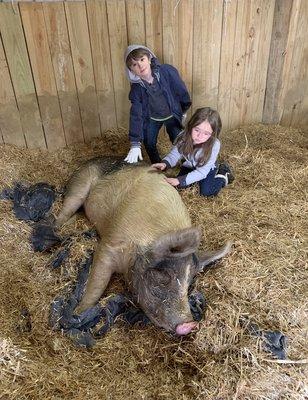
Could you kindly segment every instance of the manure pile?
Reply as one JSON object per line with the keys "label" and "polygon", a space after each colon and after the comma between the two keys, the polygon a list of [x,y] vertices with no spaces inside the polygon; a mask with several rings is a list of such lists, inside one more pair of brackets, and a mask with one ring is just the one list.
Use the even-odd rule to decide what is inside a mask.
{"label": "manure pile", "polygon": [[[201,226],[203,233],[201,248],[216,248],[228,240],[235,242],[232,253],[204,275],[198,276],[196,288],[206,295],[208,306],[198,332],[186,337],[176,338],[151,325],[147,327],[129,326],[119,319],[109,332],[90,350],[76,347],[69,338],[48,328],[48,311],[53,299],[70,288],[76,276],[76,265],[88,249],[95,247],[95,241],[76,236],[71,247],[71,256],[59,270],[52,270],[48,267],[52,254],[33,253],[29,240],[31,227],[28,223],[15,219],[10,201],[0,201],[0,235],[1,245],[0,278],[0,400],[17,400],[40,399],[67,400],[73,399],[110,400],[130,399],[137,400],[181,400],[277,399],[300,400],[308,398],[307,365],[307,287],[307,235],[308,229],[307,206],[308,171],[307,132],[278,126],[253,125],[222,133],[222,159],[227,160],[234,170],[235,181],[215,198],[200,198],[194,186],[180,192],[195,224]],[[75,168],[83,161],[92,157],[107,154],[125,155],[129,147],[124,130],[106,132],[104,138],[87,145],[80,145],[52,153],[1,146],[0,177],[0,190],[18,181],[34,183],[45,181],[61,189]],[[246,331],[239,322],[242,317],[247,317],[262,329],[279,330],[288,337],[288,359],[283,363],[262,350],[261,342]],[[92,228],[81,213],[62,231],[63,235]],[[120,277],[114,277],[105,296],[123,292],[124,285]],[[165,137],[159,142],[163,153],[168,150],[169,144]],[[53,212],[57,213],[61,204],[61,198],[54,205]]]}

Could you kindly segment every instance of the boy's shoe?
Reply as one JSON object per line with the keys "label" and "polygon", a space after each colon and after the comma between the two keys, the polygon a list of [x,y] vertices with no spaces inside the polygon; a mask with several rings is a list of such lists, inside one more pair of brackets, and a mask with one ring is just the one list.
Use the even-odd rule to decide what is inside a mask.
{"label": "boy's shoe", "polygon": [[230,167],[227,162],[222,162],[224,163],[219,164],[215,178],[222,178],[226,180],[226,185],[232,183],[234,180],[234,176]]}

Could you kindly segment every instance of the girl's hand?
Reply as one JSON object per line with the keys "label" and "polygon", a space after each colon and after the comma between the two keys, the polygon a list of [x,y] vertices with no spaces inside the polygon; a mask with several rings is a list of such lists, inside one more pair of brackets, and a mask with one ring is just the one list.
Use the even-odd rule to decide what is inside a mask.
{"label": "girl's hand", "polygon": [[156,164],[152,164],[151,167],[157,169],[161,170],[161,171],[166,169],[166,164],[164,163],[154,163]]}
{"label": "girl's hand", "polygon": [[171,178],[165,177],[166,181],[173,186],[178,186],[180,182],[179,181],[177,178]]}

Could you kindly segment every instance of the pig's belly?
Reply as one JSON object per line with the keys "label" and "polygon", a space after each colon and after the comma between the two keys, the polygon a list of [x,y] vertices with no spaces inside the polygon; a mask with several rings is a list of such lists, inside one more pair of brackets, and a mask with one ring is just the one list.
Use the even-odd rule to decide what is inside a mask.
{"label": "pig's belly", "polygon": [[90,221],[94,224],[100,235],[108,240],[112,238],[119,238],[123,237],[139,244],[146,245],[154,239],[170,231],[186,228],[191,226],[191,221],[187,210],[178,192],[164,180],[163,176],[156,174],[150,174],[145,170],[139,169],[136,178],[131,171],[122,171],[99,181],[91,191],[84,205],[86,215]]}
{"label": "pig's belly", "polygon": [[116,218],[116,211],[114,208],[107,204],[106,200],[103,196],[99,201],[96,198],[94,202],[90,196],[85,203],[84,206],[85,213],[90,222],[94,224],[97,230],[98,230],[100,234],[104,226],[105,230],[111,222],[113,220]]}

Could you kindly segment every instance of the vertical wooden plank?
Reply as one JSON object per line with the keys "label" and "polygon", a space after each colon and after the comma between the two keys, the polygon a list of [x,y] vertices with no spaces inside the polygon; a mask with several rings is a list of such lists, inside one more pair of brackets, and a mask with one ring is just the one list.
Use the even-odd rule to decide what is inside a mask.
{"label": "vertical wooden plank", "polygon": [[127,78],[125,74],[124,61],[124,53],[127,47],[127,30],[126,25],[125,4],[124,0],[113,1],[111,0],[107,0],[107,10],[109,33],[111,51],[111,55],[115,96],[117,122],[118,126],[128,127],[129,118],[129,104],[128,95],[130,86]]}
{"label": "vertical wooden plank", "polygon": [[67,146],[75,143],[84,142],[83,132],[74,73],[71,53],[63,2],[54,2],[46,3],[43,3],[43,9],[50,51],[58,94],[62,116],[64,130]]}
{"label": "vertical wooden plank", "polygon": [[116,114],[113,83],[112,75],[111,56],[107,18],[106,0],[91,0],[86,2],[90,35],[92,51],[92,56],[96,87],[101,128],[102,132],[108,129],[116,126]]}
{"label": "vertical wooden plank", "polygon": [[245,124],[254,120],[254,116],[252,115],[253,105],[256,99],[256,94],[254,88],[254,81],[257,70],[258,50],[260,37],[261,23],[261,14],[262,2],[265,0],[252,0],[250,3],[250,8],[248,18],[248,30],[246,38],[246,45],[245,58],[246,56],[243,86],[244,91],[243,93],[240,112],[240,117],[241,123]]}
{"label": "vertical wooden plank", "polygon": [[185,82],[190,93],[192,89],[192,54],[193,32],[193,0],[182,0],[180,3],[176,0],[162,0],[163,14],[163,41],[164,61],[176,67],[179,71],[182,78]]}
{"label": "vertical wooden plank", "polygon": [[[177,68],[182,78],[188,87],[188,90],[191,91],[192,83],[192,42],[193,32],[191,23],[193,16],[193,1],[188,0],[184,0],[180,2],[176,0],[162,0],[161,4],[162,8],[162,28],[163,36],[162,40],[163,52],[163,62],[170,64]],[[188,114],[191,115],[191,108]],[[153,18],[156,14],[152,14]]]}
{"label": "vertical wooden plank", "polygon": [[178,5],[178,0],[162,0],[163,26],[163,56],[164,62],[172,65],[179,69],[179,56],[177,50],[179,46],[178,43],[179,38]]}
{"label": "vertical wooden plank", "polygon": [[237,11],[237,0],[229,2],[224,1],[223,15],[222,38],[221,45],[219,75],[218,110],[222,120],[222,125],[224,129],[228,129],[230,126],[229,120],[230,100],[231,95],[233,58],[235,42],[236,13]]}
{"label": "vertical wooden plank", "polygon": [[162,7],[161,0],[145,0],[145,18],[146,42],[146,46],[150,48],[162,63],[163,61],[162,28]]}
{"label": "vertical wooden plank", "polygon": [[20,147],[26,147],[26,144],[22,129],[20,118],[12,85],[8,67],[3,48],[2,40],[0,40],[0,83],[1,81],[0,90],[0,122],[1,142],[8,144],[12,144],[16,145]]}
{"label": "vertical wooden plank", "polygon": [[265,98],[266,88],[266,82],[270,50],[270,41],[267,39],[270,38],[272,33],[274,12],[275,4],[275,0],[266,0],[261,3],[260,11],[261,17],[260,38],[259,42],[258,55],[256,62],[256,72],[254,80],[254,87],[255,97],[254,101],[252,105],[252,117],[251,121],[256,122],[262,122],[263,110]]}
{"label": "vertical wooden plank", "polygon": [[217,109],[218,97],[219,71],[220,50],[221,46],[222,20],[223,0],[195,0],[194,15],[194,35],[193,58],[193,106],[195,110],[197,107],[210,106]]}
{"label": "vertical wooden plank", "polygon": [[44,128],[47,145],[48,149],[53,150],[63,147],[66,145],[56,87],[46,31],[42,6],[42,3],[22,3],[21,1],[20,6],[21,17],[23,22],[24,29],[35,85]]}
{"label": "vertical wooden plank", "polygon": [[263,123],[272,123],[276,124],[280,122],[281,114],[279,110],[279,105],[278,101],[282,86],[282,74],[285,57],[285,52],[287,43],[292,3],[288,0],[276,0],[275,4],[273,24],[269,56],[266,89],[263,116]]}
{"label": "vertical wooden plank", "polygon": [[145,20],[144,7],[143,0],[126,0],[126,18],[127,22],[128,42],[130,44],[138,44],[145,45]]}
{"label": "vertical wooden plank", "polygon": [[30,148],[46,148],[46,144],[39,110],[26,46],[18,7],[12,8],[11,4],[4,3],[0,4],[1,9],[0,16],[0,29],[6,56],[15,93],[16,99],[20,114],[21,122],[27,145]]}
{"label": "vertical wooden plank", "polygon": [[287,125],[291,122],[286,120],[282,121],[282,120],[286,105],[288,107],[285,103],[286,96],[289,89],[289,80],[291,72],[293,61],[293,52],[295,48],[297,27],[298,23],[301,3],[301,0],[294,0],[292,3],[290,18],[288,37],[287,43],[285,51],[285,56],[283,69],[282,74],[282,81],[281,90],[278,98],[277,105],[279,112],[279,121],[283,124]]}
{"label": "vertical wooden plank", "polygon": [[[286,95],[287,100],[293,100],[292,111],[292,117],[290,125],[296,127],[301,127],[307,131],[308,125],[308,70],[307,66],[308,60],[308,32],[307,28],[308,14],[308,3],[302,0],[301,5],[301,10],[299,16],[297,35],[297,45],[294,52],[294,56],[293,60],[294,66],[293,73],[294,71],[294,78],[290,81],[296,83],[291,86],[290,90]],[[281,123],[284,124],[284,114]],[[297,95],[293,97],[293,93]]]}
{"label": "vertical wooden plank", "polygon": [[230,102],[229,125],[232,129],[238,126],[242,123],[242,106],[243,96],[245,95],[244,88],[244,83],[246,60],[247,56],[246,51],[246,42],[249,35],[249,20],[251,1],[249,0],[238,0],[235,33],[235,43],[232,67],[232,84]]}
{"label": "vertical wooden plank", "polygon": [[81,110],[81,114],[85,141],[88,142],[92,139],[101,136],[100,124],[98,110],[97,97],[96,93],[92,59],[90,42],[86,10],[84,2],[65,2],[65,8],[67,20],[71,48],[76,82],[78,93],[79,105]]}
{"label": "vertical wooden plank", "polygon": [[[193,0],[184,0],[179,3],[178,8],[178,16],[179,30],[178,35],[179,35],[177,52],[178,54],[178,66],[181,76],[185,83],[190,94],[192,93],[192,71],[193,49],[193,24],[194,4]],[[191,113],[191,108],[189,111],[189,116]]]}
{"label": "vertical wooden plank", "polygon": [[308,32],[307,28],[308,8],[308,3],[302,0],[298,2],[293,2],[293,6],[291,18],[297,22],[290,26],[290,43],[288,44],[287,51],[291,43],[293,43],[293,50],[290,62],[287,85],[285,87],[283,101],[283,112],[281,120],[281,124],[288,126],[301,126],[307,129],[308,123],[308,112],[307,108],[308,98],[308,71],[307,67],[308,51]]}

